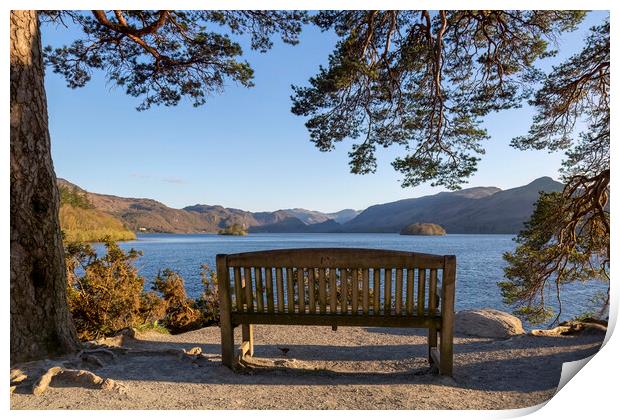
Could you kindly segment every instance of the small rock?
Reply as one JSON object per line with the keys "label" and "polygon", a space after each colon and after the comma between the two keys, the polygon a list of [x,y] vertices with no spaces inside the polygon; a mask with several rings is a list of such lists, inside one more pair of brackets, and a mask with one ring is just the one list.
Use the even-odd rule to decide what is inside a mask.
{"label": "small rock", "polygon": [[200,347],[193,347],[193,348],[185,352],[186,354],[191,355],[197,355],[195,356],[202,354],[202,348]]}
{"label": "small rock", "polygon": [[520,335],[525,333],[520,319],[508,313],[493,309],[478,309],[474,310],[465,310],[457,312],[455,316],[455,333],[487,338],[509,338],[516,335]]}

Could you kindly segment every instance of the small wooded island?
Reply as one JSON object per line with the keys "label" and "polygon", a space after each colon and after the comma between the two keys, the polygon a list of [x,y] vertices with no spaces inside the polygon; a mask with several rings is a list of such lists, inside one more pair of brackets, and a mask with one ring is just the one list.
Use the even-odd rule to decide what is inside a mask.
{"label": "small wooded island", "polygon": [[243,236],[247,235],[247,231],[244,226],[243,226],[239,224],[234,224],[218,231],[219,236],[220,235],[224,235]]}
{"label": "small wooded island", "polygon": [[401,235],[445,235],[446,233],[443,227],[436,224],[430,223],[416,223],[405,226],[400,232]]}

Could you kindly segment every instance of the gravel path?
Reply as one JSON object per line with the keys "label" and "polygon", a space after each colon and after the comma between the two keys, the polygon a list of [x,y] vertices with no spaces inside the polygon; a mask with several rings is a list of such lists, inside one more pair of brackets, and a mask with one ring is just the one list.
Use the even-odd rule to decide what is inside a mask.
{"label": "gravel path", "polygon": [[[152,333],[141,334],[135,339],[126,338],[121,344],[131,351],[90,370],[103,378],[110,378],[126,386],[124,392],[89,389],[55,379],[45,394],[34,396],[27,381],[11,396],[11,409],[404,409],[496,409],[519,408],[540,404],[552,397],[559,381],[563,362],[581,359],[597,352],[602,341],[601,336],[551,337],[518,336],[508,340],[495,340],[467,337],[455,337],[455,379],[439,377],[430,372],[426,358],[426,330],[341,327],[335,332],[329,327],[255,326],[255,356],[248,359],[248,366],[235,373],[221,365],[218,328],[211,327],[175,336]],[[202,348],[203,357],[194,358],[163,351],[171,348],[188,350],[195,347]],[[289,348],[286,356],[280,348]]]}

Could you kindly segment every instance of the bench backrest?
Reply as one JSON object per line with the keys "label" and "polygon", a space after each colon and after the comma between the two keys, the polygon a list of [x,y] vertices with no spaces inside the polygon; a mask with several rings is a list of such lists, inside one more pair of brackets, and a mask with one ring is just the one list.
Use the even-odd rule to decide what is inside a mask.
{"label": "bench backrest", "polygon": [[[388,250],[340,248],[312,248],[261,251],[217,256],[218,277],[223,309],[235,313],[268,314],[363,314],[379,316],[438,316],[445,311],[453,311],[456,260],[454,256],[444,256]],[[441,308],[437,307],[441,300]]]}

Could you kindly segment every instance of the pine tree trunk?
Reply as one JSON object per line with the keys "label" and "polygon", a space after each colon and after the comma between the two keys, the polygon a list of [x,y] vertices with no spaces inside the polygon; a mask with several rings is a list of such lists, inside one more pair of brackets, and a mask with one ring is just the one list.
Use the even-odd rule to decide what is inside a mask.
{"label": "pine tree trunk", "polygon": [[10,294],[10,322],[11,332],[10,353],[11,363],[41,358],[70,352],[76,349],[78,343],[66,300],[66,275],[61,233],[59,223],[59,195],[51,156],[46,97],[44,87],[44,72],[38,19],[35,11],[12,11],[10,17],[10,176],[11,183],[10,197],[10,263],[11,267]]}

